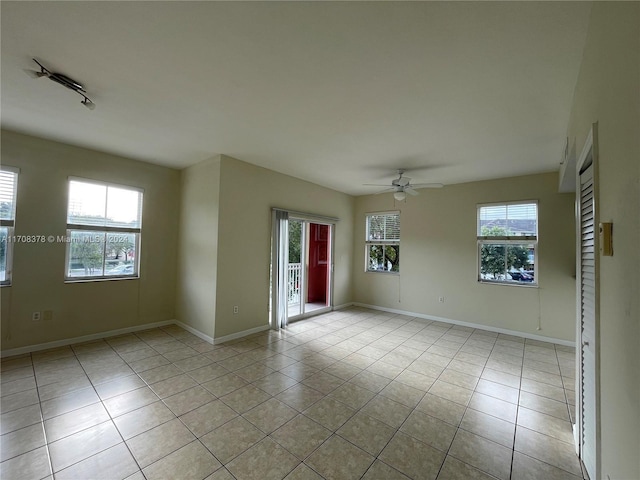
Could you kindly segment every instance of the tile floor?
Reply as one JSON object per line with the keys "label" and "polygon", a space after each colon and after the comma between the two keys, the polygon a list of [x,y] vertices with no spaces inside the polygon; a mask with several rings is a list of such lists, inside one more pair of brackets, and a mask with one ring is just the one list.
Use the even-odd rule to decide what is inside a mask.
{"label": "tile floor", "polygon": [[352,307],[293,324],[282,334],[268,331],[214,347],[175,325],[2,360],[0,477],[4,479],[216,479],[436,479],[582,479],[582,472],[573,447],[570,419],[574,408],[574,350],[521,338]]}

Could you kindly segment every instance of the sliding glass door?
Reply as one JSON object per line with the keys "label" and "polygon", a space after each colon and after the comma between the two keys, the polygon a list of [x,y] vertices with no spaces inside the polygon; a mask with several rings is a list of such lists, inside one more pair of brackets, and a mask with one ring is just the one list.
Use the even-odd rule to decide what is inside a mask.
{"label": "sliding glass door", "polygon": [[272,308],[275,304],[278,310],[272,310],[271,318],[272,328],[281,328],[287,323],[330,310],[332,305],[333,240],[334,224],[323,220],[316,220],[311,216],[306,215],[302,216],[287,212],[277,211],[274,215],[274,233],[272,253]]}

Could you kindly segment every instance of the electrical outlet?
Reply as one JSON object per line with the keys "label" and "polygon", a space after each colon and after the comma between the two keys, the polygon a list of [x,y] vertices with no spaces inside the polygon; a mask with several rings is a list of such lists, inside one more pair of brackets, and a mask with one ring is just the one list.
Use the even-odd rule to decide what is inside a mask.
{"label": "electrical outlet", "polygon": [[445,303],[445,297],[443,296],[439,296],[438,299],[439,303]]}
{"label": "electrical outlet", "polygon": [[53,311],[51,310],[45,310],[43,313],[43,320],[45,321],[49,321],[53,320]]}
{"label": "electrical outlet", "polygon": [[233,312],[234,314],[238,314],[239,310],[239,308],[236,304],[234,307],[233,305]]}
{"label": "electrical outlet", "polygon": [[41,312],[37,311],[39,312],[33,312],[32,315],[32,321],[40,321],[41,319]]}

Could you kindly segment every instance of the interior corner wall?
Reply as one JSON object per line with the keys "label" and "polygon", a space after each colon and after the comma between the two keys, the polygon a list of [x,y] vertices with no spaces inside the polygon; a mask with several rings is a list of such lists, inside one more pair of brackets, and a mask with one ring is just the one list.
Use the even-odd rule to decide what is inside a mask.
{"label": "interior corner wall", "polygon": [[[352,262],[353,209],[354,197],[289,176],[259,167],[222,155],[220,175],[220,192],[218,274],[215,333],[216,338],[267,326],[269,321],[270,264],[271,248],[271,208],[276,207],[302,212],[339,218],[335,229],[334,276],[334,306],[352,302],[351,278]],[[233,305],[238,305],[238,314],[233,313]]]}
{"label": "interior corner wall", "polygon": [[182,170],[180,177],[180,218],[177,273],[177,320],[212,338],[214,337],[216,302],[218,246],[218,227],[220,176],[220,156],[213,158]]}
{"label": "interior corner wall", "polygon": [[580,152],[593,122],[597,122],[599,170],[599,208],[600,222],[613,222],[613,256],[600,258],[600,351],[601,469],[603,479],[640,479],[640,335],[639,281],[640,261],[640,2],[594,2],[592,10],[582,64],[576,87],[568,132],[569,142]]}
{"label": "interior corner wall", "polygon": [[[358,303],[405,311],[569,341],[575,340],[575,230],[573,194],[557,193],[557,173],[550,173],[446,186],[441,189],[422,189],[418,196],[407,198],[406,202],[396,202],[391,194],[356,197],[356,206],[354,246],[354,298]],[[539,288],[478,283],[477,210],[477,204],[507,202],[537,199],[539,209],[538,266]],[[401,210],[400,275],[365,271],[365,213]],[[444,303],[439,303],[439,297],[444,297]]]}
{"label": "interior corner wall", "polygon": [[[19,168],[15,236],[55,236],[57,241],[41,243],[16,243],[14,247],[12,286],[0,288],[1,302],[2,350],[8,350],[168,320],[175,319],[176,264],[179,174],[176,170],[3,130],[1,134],[1,163]],[[66,237],[68,176],[73,176],[144,188],[144,195],[139,279],[68,283],[64,282],[66,244],[56,237]],[[53,320],[32,322],[32,312],[53,311]]]}

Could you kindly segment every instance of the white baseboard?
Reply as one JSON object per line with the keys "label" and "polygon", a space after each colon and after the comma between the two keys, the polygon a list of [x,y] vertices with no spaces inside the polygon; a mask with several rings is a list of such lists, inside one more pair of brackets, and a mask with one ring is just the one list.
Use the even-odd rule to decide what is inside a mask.
{"label": "white baseboard", "polygon": [[239,332],[232,334],[220,337],[216,337],[212,340],[214,344],[218,344],[233,340],[247,336],[252,334],[261,332],[269,329],[270,327],[268,324],[263,326],[257,327]]}
{"label": "white baseboard", "polygon": [[575,342],[518,331],[479,324],[455,320],[447,318],[407,311],[354,302],[354,306],[367,308],[391,313],[400,314],[432,321],[436,321],[488,331],[522,337],[540,341],[552,343],[571,347],[575,347]]}
{"label": "white baseboard", "polygon": [[60,340],[10,349],[0,351],[0,357],[6,357],[55,348],[69,345],[79,343],[102,339],[134,332],[170,325],[176,323],[173,319],[165,321],[150,323],[114,330]]}
{"label": "white baseboard", "polygon": [[352,302],[348,302],[350,303],[340,304],[342,305],[333,306],[333,311],[340,310],[353,306],[354,306],[354,303]]}
{"label": "white baseboard", "polygon": [[214,340],[212,336],[207,335],[200,331],[184,323],[177,320],[173,321],[175,322],[172,322],[184,329],[193,334],[197,336],[203,340],[213,345],[214,341]]}

